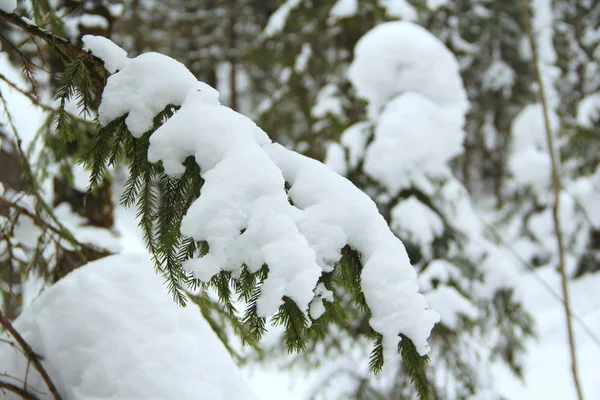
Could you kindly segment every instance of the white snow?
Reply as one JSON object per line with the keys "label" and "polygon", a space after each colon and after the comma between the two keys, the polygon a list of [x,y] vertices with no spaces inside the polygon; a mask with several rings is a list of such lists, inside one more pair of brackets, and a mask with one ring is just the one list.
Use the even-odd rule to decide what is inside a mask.
{"label": "white snow", "polygon": [[[131,400],[170,399],[197,399],[199,393],[210,399],[251,399],[255,398],[222,344],[196,308],[180,308],[172,300],[149,259],[142,255],[124,254],[102,259],[79,268],[48,289],[25,310],[14,323],[16,329],[42,358],[42,363],[65,399],[127,399]],[[10,346],[0,346],[1,372],[20,379],[27,379],[29,388],[47,392],[41,377],[20,353]],[[51,399],[50,393],[44,393],[40,399]]]}
{"label": "white snow", "polygon": [[468,107],[467,99],[460,74],[459,66],[454,55],[447,49],[441,41],[421,26],[406,21],[381,23],[359,39],[354,51],[355,58],[348,71],[348,77],[360,96],[369,102],[370,117],[376,117],[384,105],[396,97],[407,92],[417,92],[441,107],[457,109],[457,113],[464,114]]}
{"label": "white snow", "polygon": [[343,116],[343,110],[342,101],[337,87],[332,84],[327,84],[320,89],[316,101],[311,110],[311,115],[317,119],[326,117],[328,113],[337,116]]}
{"label": "white snow", "polygon": [[66,36],[72,40],[76,40],[80,37],[80,33],[83,29],[81,28],[98,28],[109,29],[109,23],[105,16],[94,14],[82,13],[84,14],[68,14],[62,19],[64,23],[64,29]]}
{"label": "white snow", "polygon": [[[524,361],[524,382],[516,379],[506,370],[497,365],[492,370],[495,378],[498,382],[498,387],[505,398],[516,399],[567,399],[576,398],[571,372],[564,312],[561,301],[555,295],[560,292],[560,278],[557,271],[551,266],[520,276],[519,284],[523,289],[525,306],[536,320],[537,339],[527,343],[528,352]],[[583,328],[582,321],[594,335],[600,330],[600,305],[597,294],[600,283],[600,274],[596,273],[570,283],[571,300],[573,311],[579,318],[574,321],[579,371],[585,399],[596,399],[600,393],[600,382],[598,378],[598,359],[600,352],[598,345]]]}
{"label": "white snow", "polygon": [[332,24],[341,19],[353,16],[358,12],[358,0],[337,0],[331,9],[329,15],[328,23]]}
{"label": "white snow", "polygon": [[98,110],[98,118],[101,124],[105,125],[118,117],[128,114],[125,122],[133,136],[140,137],[152,127],[153,118],[168,105],[181,105],[186,97],[188,90],[193,87],[199,90],[204,90],[207,96],[218,97],[218,92],[207,85],[198,82],[194,76],[184,65],[173,59],[157,53],[145,53],[132,59],[125,58],[127,53],[108,39],[90,35],[86,35],[84,39],[88,50],[104,61],[107,69],[119,70],[119,73],[110,76],[103,92],[103,100]]}
{"label": "white snow", "polygon": [[445,6],[448,5],[449,1],[450,0],[427,0],[427,6],[429,10],[435,10],[437,9]]}
{"label": "white snow", "polygon": [[460,314],[473,320],[478,317],[478,310],[473,303],[456,290],[454,287],[444,285],[440,285],[432,291],[428,292],[426,296],[432,307],[434,307],[441,315],[441,322],[450,328],[455,330],[458,326],[459,316]]}
{"label": "white snow", "polygon": [[416,9],[406,0],[381,0],[380,3],[385,9],[388,16],[397,18],[408,21],[415,21],[419,18]]}
{"label": "white snow", "polygon": [[127,52],[105,37],[90,35],[85,35],[82,39],[84,50],[91,50],[92,54],[104,61],[106,70],[111,74],[124,68],[130,60],[127,57]]}
{"label": "white snow", "polygon": [[[138,136],[149,128],[153,117],[168,104],[182,105],[180,109],[151,136],[148,157],[151,162],[161,161],[167,174],[177,177],[184,172],[183,163],[187,157],[194,156],[205,182],[199,198],[191,205],[182,223],[182,234],[210,244],[207,256],[187,260],[183,266],[204,282],[221,270],[229,270],[236,276],[245,264],[252,273],[267,264],[270,272],[262,286],[258,306],[259,315],[273,315],[287,295],[306,313],[315,296],[315,288],[322,272],[330,271],[341,256],[341,250],[347,243],[362,254],[362,288],[372,313],[371,326],[383,335],[386,361],[397,359],[398,334],[403,333],[413,341],[422,355],[428,351],[427,338],[439,315],[428,308],[427,301],[418,291],[416,276],[402,244],[392,233],[371,199],[349,182],[318,161],[312,160],[272,143],[266,134],[249,119],[219,104],[217,91],[194,78],[183,65],[161,54],[148,53],[129,60],[123,68],[108,79],[99,113],[102,125],[129,112],[126,122],[133,135]],[[288,182],[292,188],[286,193],[283,182]]]}
{"label": "white snow", "polygon": [[493,61],[485,72],[483,80],[483,88],[486,89],[496,91],[501,91],[505,98],[509,98],[512,94],[512,90],[516,77],[514,70],[507,64],[503,60],[498,59]]}
{"label": "white snow", "polygon": [[540,70],[541,80],[544,86],[546,99],[549,105],[550,109],[555,110],[560,103],[559,95],[554,85],[557,80],[560,76],[560,69],[556,66],[557,56],[553,41],[554,33],[554,20],[552,0],[532,0],[532,19],[531,23],[536,43],[538,55],[538,65]]}
{"label": "white snow", "polygon": [[577,108],[577,114],[576,118],[578,122],[581,126],[592,129],[594,122],[600,119],[600,93],[594,93],[584,98],[578,103]]}
{"label": "white snow", "polygon": [[[543,109],[541,104],[537,103],[526,106],[517,116],[514,120],[512,126],[512,136],[511,149],[508,162],[509,168],[516,182],[522,185],[530,185],[540,189],[548,187],[550,180],[550,161],[547,149],[547,144],[546,129],[544,121]],[[556,132],[559,125],[559,120],[555,113],[550,112],[549,117],[550,125],[552,132]]]}
{"label": "white snow", "polygon": [[294,300],[302,310],[306,310],[314,295],[313,290],[321,273],[321,267],[317,265],[315,253],[295,223],[299,213],[288,201],[281,172],[263,151],[259,143],[267,144],[270,140],[251,120],[218,103],[215,96],[207,100],[203,92],[192,90],[180,110],[151,136],[149,154],[150,162],[162,161],[167,174],[176,176],[184,171],[182,163],[190,154],[195,156],[205,182],[201,190],[201,195],[191,206],[182,222],[182,233],[199,241],[207,240],[210,250],[207,256],[187,261],[184,266],[205,282],[222,269],[239,274],[244,263],[252,273],[258,271],[265,262],[269,265],[269,275],[262,287],[262,295],[258,302],[259,313],[266,316],[274,314],[286,295]]}
{"label": "white snow", "polygon": [[459,281],[462,275],[460,268],[447,260],[443,259],[434,259],[426,266],[425,270],[420,273],[418,279],[420,288],[428,291],[432,290],[434,281],[442,282]]}
{"label": "white snow", "polygon": [[368,101],[369,116],[372,121],[376,121],[374,140],[367,148],[364,161],[364,171],[381,183],[392,193],[417,181],[423,181],[424,176],[445,175],[448,161],[462,152],[463,130],[468,103],[456,59],[441,41],[423,28],[410,22],[388,22],[377,26],[362,37],[355,46],[355,57],[348,71],[348,76],[359,96]]}
{"label": "white snow", "polygon": [[390,101],[381,114],[375,129],[375,138],[366,151],[364,166],[365,172],[386,186],[390,192],[395,192],[403,187],[409,186],[413,175],[438,175],[444,171],[449,160],[463,152],[462,142],[465,134],[462,128],[464,116],[452,108],[448,109],[440,106],[429,98],[418,92],[407,92]]}
{"label": "white snow", "polygon": [[600,207],[597,206],[600,204],[600,167],[597,167],[596,172],[592,175],[588,177],[582,177],[571,182],[567,190],[569,194],[573,196],[577,201],[577,205],[581,207],[592,226],[596,229],[600,229]]}
{"label": "white snow", "polygon": [[324,305],[324,301],[330,302],[334,302],[333,292],[329,290],[320,282],[315,289],[315,297],[310,305],[310,314],[313,319],[318,319],[326,310]]}
{"label": "white snow", "polygon": [[367,121],[363,121],[354,124],[347,128],[343,133],[340,139],[341,144],[349,151],[349,158],[348,163],[351,168],[356,168],[359,162],[363,159],[365,150],[367,146],[367,142],[371,131],[372,123]]}
{"label": "white snow", "polygon": [[[20,137],[23,141],[24,148],[29,145],[47,116],[45,111],[33,104],[31,100],[2,80],[0,80],[0,90],[5,100],[5,106]],[[4,76],[21,90],[28,91],[29,84],[23,76],[19,68],[15,68],[8,57],[8,53],[0,51],[0,70]],[[4,125],[6,133],[11,137],[12,131],[8,122],[8,117],[3,106],[0,110],[0,125]],[[45,76],[41,73],[36,76],[38,80],[44,82]],[[45,100],[43,93],[40,93],[41,101]]]}
{"label": "white snow", "polygon": [[1,10],[8,13],[12,13],[17,6],[17,0],[0,0],[0,10]]}
{"label": "white snow", "polygon": [[270,16],[266,26],[263,31],[263,35],[268,38],[274,36],[279,33],[283,30],[286,24],[289,15],[292,10],[300,5],[301,0],[287,0]]}
{"label": "white snow", "polygon": [[62,203],[54,209],[55,215],[64,227],[74,234],[78,241],[81,243],[90,245],[95,248],[100,248],[115,253],[121,251],[119,238],[110,230],[90,225],[87,219],[73,212],[71,206],[66,203]]}
{"label": "white snow", "polygon": [[361,276],[361,285],[372,314],[370,324],[374,330],[384,335],[385,358],[388,360],[397,358],[397,333],[401,332],[407,335],[414,343],[420,353],[425,354],[429,348],[428,344],[422,339],[427,337],[438,317],[436,312],[429,310],[425,298],[418,293],[415,271],[410,264],[405,248],[389,229],[385,220],[377,211],[375,204],[367,195],[357,189],[348,181],[318,162],[286,149],[275,143],[265,148],[273,161],[282,169],[287,182],[291,184],[289,194],[294,204],[305,211],[310,219],[324,224],[323,228],[329,226],[342,230],[347,238],[347,243],[362,255],[363,269]]}
{"label": "white snow", "polygon": [[[413,243],[418,244],[421,249],[429,249],[436,238],[442,235],[444,228],[442,219],[431,208],[424,204],[415,197],[413,196],[401,201],[392,209],[390,225],[393,231],[401,237],[408,237]],[[430,253],[425,255],[430,258]]]}
{"label": "white snow", "polygon": [[344,148],[338,142],[332,142],[328,144],[324,163],[330,168],[334,171],[343,176],[346,176],[348,171],[348,167],[346,159],[346,153]]}
{"label": "white snow", "polygon": [[295,71],[300,73],[305,71],[309,61],[312,54],[312,49],[310,43],[304,43],[301,49],[301,53],[297,57],[294,66]]}

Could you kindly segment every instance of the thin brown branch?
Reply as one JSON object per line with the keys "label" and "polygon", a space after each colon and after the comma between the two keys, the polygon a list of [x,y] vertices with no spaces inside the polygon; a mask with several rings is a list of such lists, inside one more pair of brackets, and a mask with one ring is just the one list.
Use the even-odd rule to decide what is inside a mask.
{"label": "thin brown branch", "polygon": [[[47,229],[61,236],[64,233],[58,228],[57,228],[43,220],[41,217],[30,211],[28,209],[2,197],[0,197],[0,204],[9,208],[16,210],[19,214],[23,214],[32,219],[35,224],[42,228]],[[78,244],[83,246],[82,244],[78,243]]]}
{"label": "thin brown branch", "polygon": [[[13,326],[5,317],[0,309],[0,323],[4,328],[15,339],[26,354],[28,359],[32,362],[36,370],[37,370],[44,381],[55,400],[62,400],[62,398],[48,374],[41,363],[39,358],[31,347]],[[35,399],[35,397],[30,397],[27,399]]]}
{"label": "thin brown branch", "polygon": [[21,379],[6,373],[0,373],[0,377],[2,377],[7,378],[7,379],[18,383],[21,385],[23,385],[23,389],[27,391],[31,390],[32,391],[42,396],[45,392],[42,391],[37,389],[30,386],[28,390],[26,380]]}
{"label": "thin brown branch", "polygon": [[40,400],[40,398],[32,394],[16,385],[7,382],[1,381],[0,382],[0,391],[6,390],[14,393],[18,395],[22,398],[26,400]]}
{"label": "thin brown branch", "polygon": [[65,60],[71,60],[75,55],[79,55],[97,63],[103,66],[103,61],[75,45],[66,39],[58,36],[26,21],[18,15],[14,13],[8,13],[0,10],[0,19],[4,20],[14,26],[18,27],[31,36],[39,38],[47,43]]}
{"label": "thin brown branch", "polygon": [[569,345],[571,361],[571,371],[578,398],[580,400],[584,399],[579,376],[574,331],[572,324],[572,315],[567,275],[566,270],[563,237],[561,224],[559,215],[561,195],[561,183],[559,167],[557,157],[555,153],[553,135],[549,115],[549,108],[547,101],[544,84],[541,75],[538,51],[531,23],[529,7],[527,0],[521,0],[521,12],[524,26],[529,42],[531,52],[535,78],[538,84],[540,99],[542,106],[547,145],[551,164],[552,180],[552,187],[554,195],[554,203],[552,208],[552,212],[558,253],[558,266],[561,277],[561,284],[563,295]]}
{"label": "thin brown branch", "polygon": [[77,50],[79,50],[67,40],[42,29],[35,25],[29,23],[23,19],[18,15],[14,13],[8,13],[0,10],[0,17],[11,24],[20,28],[26,32],[45,41],[49,44],[53,46],[70,46]]}

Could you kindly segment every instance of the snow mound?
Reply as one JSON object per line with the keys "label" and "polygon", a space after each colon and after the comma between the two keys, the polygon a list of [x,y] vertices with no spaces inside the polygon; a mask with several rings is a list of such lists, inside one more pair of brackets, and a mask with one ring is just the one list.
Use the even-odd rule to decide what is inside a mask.
{"label": "snow mound", "polygon": [[[181,308],[174,303],[153,267],[152,262],[143,255],[123,254],[105,258],[88,264],[76,270],[47,290],[27,308],[13,325],[43,359],[42,363],[65,399],[126,399],[130,400],[169,399],[197,399],[201,392],[203,398],[218,399],[255,399],[223,345],[195,307]],[[28,387],[47,392],[43,381],[21,354],[8,345],[0,346],[1,371],[23,380],[27,376]],[[40,399],[50,399],[51,395],[47,394]]]}

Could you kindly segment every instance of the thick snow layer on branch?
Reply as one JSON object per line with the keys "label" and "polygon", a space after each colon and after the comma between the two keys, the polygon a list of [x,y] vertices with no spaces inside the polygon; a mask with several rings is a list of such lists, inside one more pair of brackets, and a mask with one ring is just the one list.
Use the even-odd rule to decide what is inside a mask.
{"label": "thick snow layer on branch", "polygon": [[[211,250],[207,256],[187,261],[186,266],[200,279],[206,281],[223,269],[239,274],[244,263],[251,272],[256,272],[266,263],[269,267],[269,275],[261,290],[262,294],[258,301],[258,312],[265,316],[274,314],[282,303],[282,296],[289,296],[303,310],[307,309],[322,269],[317,263],[317,256],[296,224],[299,213],[288,201],[281,172],[263,151],[259,143],[269,143],[268,137],[251,120],[229,108],[219,105],[215,97],[208,101],[203,91],[192,90],[180,110],[151,136],[149,154],[150,162],[162,161],[168,175],[178,175],[185,169],[181,163],[192,154],[201,168],[204,181],[200,196],[191,206],[182,223],[182,234],[207,241]],[[337,236],[338,253],[344,242],[340,231]]]}
{"label": "thick snow layer on branch", "polygon": [[0,0],[0,10],[1,10],[8,13],[12,13],[17,6],[17,0]]}
{"label": "thick snow layer on branch", "polygon": [[[413,341],[422,355],[428,351],[427,338],[439,315],[428,308],[426,299],[418,292],[415,273],[402,244],[390,230],[371,199],[348,181],[322,164],[272,143],[266,134],[249,119],[219,104],[217,91],[205,84],[191,79],[184,66],[164,55],[150,53],[131,59],[122,70],[110,77],[103,94],[100,122],[104,124],[129,112],[128,125],[133,134],[140,134],[148,127],[152,117],[168,104],[181,104],[181,108],[151,136],[148,156],[151,162],[161,161],[167,174],[176,177],[184,172],[183,161],[194,155],[205,181],[200,196],[190,207],[182,223],[182,233],[209,244],[209,252],[205,257],[189,259],[184,266],[198,278],[206,281],[223,269],[239,275],[243,264],[252,272],[268,264],[268,276],[261,288],[257,311],[264,316],[275,314],[285,295],[294,300],[301,310],[308,312],[321,273],[330,271],[341,256],[341,249],[348,244],[361,254],[363,263],[362,288],[372,313],[371,327],[384,335],[385,360],[396,359],[398,335],[402,332]],[[133,111],[139,116],[130,122]],[[165,77],[168,87],[157,77]],[[286,180],[292,187],[285,191]],[[324,297],[318,290],[315,296]]]}
{"label": "thick snow layer on branch", "polygon": [[358,42],[354,51],[355,58],[348,71],[348,76],[359,95],[369,102],[371,117],[376,117],[383,106],[396,97],[407,92],[417,92],[442,107],[457,109],[458,115],[464,115],[468,107],[467,99],[460,74],[458,63],[453,55],[441,41],[421,26],[409,22],[401,21],[380,24],[363,36]]}
{"label": "thick snow layer on branch", "polygon": [[84,45],[83,50],[89,50],[93,49],[93,54],[104,61],[106,70],[112,74],[119,70],[123,69],[129,60],[127,56],[127,52],[108,39],[101,36],[85,35],[82,39]]}
{"label": "thick snow layer on branch", "polygon": [[[181,308],[174,303],[153,267],[152,262],[144,256],[130,254],[107,257],[76,270],[47,290],[25,310],[15,322],[15,327],[41,357],[44,366],[65,399],[143,400],[152,399],[197,399],[200,392],[205,399],[254,399],[253,395],[222,344],[196,308]],[[10,346],[0,346],[0,371],[22,380],[27,376],[28,388],[47,391],[43,381],[34,369],[20,353]],[[51,399],[51,395],[47,394],[40,399]]]}
{"label": "thick snow layer on branch", "polygon": [[[347,236],[349,245],[361,253],[363,262],[363,270],[361,276],[361,285],[372,314],[370,325],[377,331],[384,335],[385,356],[395,358],[398,332],[402,332],[412,339],[421,354],[425,354],[429,348],[426,342],[419,339],[427,336],[439,316],[433,311],[424,309],[428,307],[425,298],[419,294],[416,282],[416,273],[410,264],[405,248],[389,229],[385,220],[378,212],[376,206],[368,196],[359,190],[349,181],[326,167],[321,163],[284,148],[276,143],[266,147],[267,152],[283,172],[286,179],[291,185],[289,194],[295,205],[304,210],[311,220],[317,221],[323,225],[342,229]],[[419,314],[408,310],[420,310]]]}
{"label": "thick snow layer on branch", "polygon": [[128,114],[125,122],[129,130],[135,137],[139,137],[152,128],[153,118],[168,105],[181,105],[186,97],[188,90],[193,87],[202,88],[192,73],[181,63],[173,59],[157,53],[144,53],[132,59],[126,59],[126,52],[108,39],[85,34],[83,40],[87,49],[104,61],[106,68],[111,72],[118,69],[120,73],[109,76],[103,95],[103,100],[98,110],[98,118],[101,124],[105,125],[118,117]]}

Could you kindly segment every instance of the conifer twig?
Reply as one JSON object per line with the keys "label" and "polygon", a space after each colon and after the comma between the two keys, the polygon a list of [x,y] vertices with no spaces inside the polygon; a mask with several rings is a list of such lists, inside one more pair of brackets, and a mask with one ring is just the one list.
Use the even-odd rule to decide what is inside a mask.
{"label": "conifer twig", "polygon": [[15,13],[8,13],[0,10],[0,19],[5,21],[21,29],[27,33],[44,41],[54,48],[60,56],[65,57],[69,59],[78,54],[85,56],[88,59],[92,59],[100,65],[103,65],[103,61],[75,45],[68,40],[42,29],[36,25],[31,24]]}
{"label": "conifer twig", "polygon": [[0,380],[0,392],[9,391],[14,393],[18,395],[23,399],[28,400],[40,400],[38,397],[32,394],[16,385],[6,382]]}
{"label": "conifer twig", "polygon": [[[48,374],[41,363],[40,359],[31,347],[13,326],[5,317],[0,309],[0,323],[4,328],[17,342],[26,354],[28,360],[32,362],[34,366],[46,384],[50,392],[55,400],[62,400],[62,398]],[[32,399],[36,397],[28,397]]]}
{"label": "conifer twig", "polygon": [[560,202],[561,184],[558,161],[555,153],[553,136],[549,116],[549,109],[546,96],[544,84],[542,80],[536,43],[530,20],[529,7],[526,0],[521,0],[521,12],[524,26],[528,39],[531,52],[534,71],[534,79],[538,82],[540,100],[542,107],[547,145],[551,164],[552,182],[552,186],[554,197],[554,203],[552,208],[552,212],[558,253],[558,266],[561,277],[561,284],[563,295],[567,329],[571,361],[571,371],[578,398],[580,400],[584,399],[579,377],[574,332],[572,321],[570,299],[565,261],[563,238],[561,224],[559,216]]}

